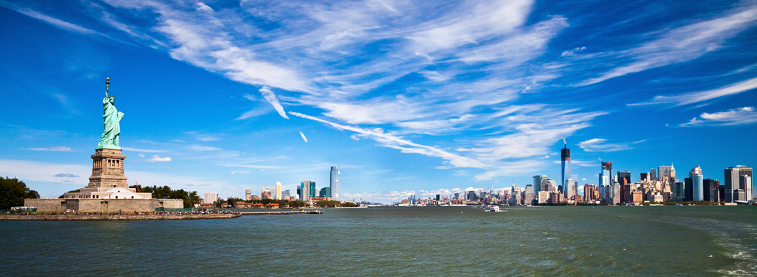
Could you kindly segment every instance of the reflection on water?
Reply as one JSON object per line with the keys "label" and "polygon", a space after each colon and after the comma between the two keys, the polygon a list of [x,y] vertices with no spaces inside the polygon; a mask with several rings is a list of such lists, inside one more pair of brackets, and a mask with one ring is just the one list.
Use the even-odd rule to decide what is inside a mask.
{"label": "reflection on water", "polygon": [[173,275],[196,275],[203,273],[222,275],[250,274],[261,275],[548,275],[596,276],[601,275],[757,275],[757,209],[748,207],[701,207],[569,207],[503,208],[503,213],[487,213],[472,207],[426,207],[351,209],[329,209],[322,215],[250,216],[227,220],[98,222],[22,222],[0,221],[0,230],[6,255],[0,269],[6,275],[64,274],[69,275],[142,275],[166,273]]}

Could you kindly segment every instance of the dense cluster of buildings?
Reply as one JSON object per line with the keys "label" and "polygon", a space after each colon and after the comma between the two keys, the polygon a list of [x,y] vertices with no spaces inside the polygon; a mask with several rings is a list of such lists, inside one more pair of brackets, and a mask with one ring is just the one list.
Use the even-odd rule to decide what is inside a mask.
{"label": "dense cluster of buildings", "polygon": [[435,198],[419,199],[414,195],[402,201],[399,205],[539,205],[575,204],[580,203],[617,205],[621,204],[634,205],[649,203],[698,201],[721,202],[730,204],[745,203],[753,199],[752,184],[752,168],[741,165],[725,168],[723,182],[716,179],[706,178],[701,167],[697,166],[690,170],[688,176],[682,180],[678,179],[673,165],[653,168],[648,172],[640,173],[638,181],[633,182],[631,172],[627,170],[619,170],[613,175],[612,162],[600,160],[601,170],[598,176],[598,184],[584,184],[582,196],[578,192],[577,175],[571,175],[570,164],[570,151],[566,143],[561,152],[561,169],[562,175],[559,183],[546,175],[533,175],[533,183],[521,188],[513,184],[510,189],[499,192],[467,191],[462,195],[456,192],[454,196],[444,197],[437,194]]}
{"label": "dense cluster of buildings", "polygon": [[[267,199],[292,201],[299,200],[305,202],[312,202],[322,200],[340,200],[341,183],[340,178],[341,172],[339,166],[332,166],[330,173],[330,182],[329,186],[323,187],[319,190],[316,189],[316,182],[307,180],[303,180],[297,188],[297,194],[291,195],[290,190],[282,190],[282,184],[278,181],[275,187],[263,187],[259,196],[252,194],[251,188],[246,190],[244,200],[248,201],[253,200],[262,200]],[[203,204],[211,204],[219,201],[218,193],[208,192],[204,194]],[[228,197],[232,199],[237,197]]]}

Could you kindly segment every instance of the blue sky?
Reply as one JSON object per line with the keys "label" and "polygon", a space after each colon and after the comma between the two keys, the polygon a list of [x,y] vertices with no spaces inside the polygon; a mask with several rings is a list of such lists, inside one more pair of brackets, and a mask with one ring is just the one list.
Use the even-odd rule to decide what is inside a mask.
{"label": "blue sky", "polygon": [[614,163],[614,170],[630,170],[634,180],[649,169],[673,163],[681,180],[695,165],[701,165],[706,178],[723,179],[723,168],[740,164],[756,166],[757,107],[757,1],[386,1],[246,1],[166,2],[109,0],[105,1],[0,1],[0,92],[0,175],[16,176],[48,198],[86,185],[91,171],[91,156],[102,132],[101,107],[105,78],[110,76],[118,110],[126,114],[121,123],[121,139],[129,184],[162,185],[241,198],[248,187],[257,193],[280,182],[292,192],[301,180],[314,180],[319,188],[328,184],[330,165],[342,167],[342,193],[349,198],[392,202],[413,194],[421,196],[447,195],[470,188],[525,186],[536,173],[560,179],[559,152],[564,137],[572,150],[573,170],[582,184],[596,184],[600,158]]}

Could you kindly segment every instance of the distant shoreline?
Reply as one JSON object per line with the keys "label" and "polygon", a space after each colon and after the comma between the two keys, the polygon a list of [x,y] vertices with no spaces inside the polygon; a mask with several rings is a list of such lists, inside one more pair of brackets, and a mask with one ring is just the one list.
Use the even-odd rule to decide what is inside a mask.
{"label": "distant shoreline", "polygon": [[141,220],[190,220],[213,219],[230,219],[242,216],[238,214],[152,214],[147,215],[143,214],[119,214],[109,215],[105,214],[101,215],[66,214],[46,215],[22,214],[0,214],[0,220],[29,221],[118,221]]}

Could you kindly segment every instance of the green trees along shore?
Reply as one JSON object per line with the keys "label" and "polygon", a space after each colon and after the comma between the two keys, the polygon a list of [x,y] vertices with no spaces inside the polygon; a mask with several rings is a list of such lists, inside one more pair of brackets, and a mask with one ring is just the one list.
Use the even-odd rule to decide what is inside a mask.
{"label": "green trees along shore", "polygon": [[8,209],[15,206],[23,206],[24,200],[26,198],[39,198],[39,194],[34,190],[30,190],[23,181],[21,181],[15,178],[4,177],[0,177],[0,210]]}

